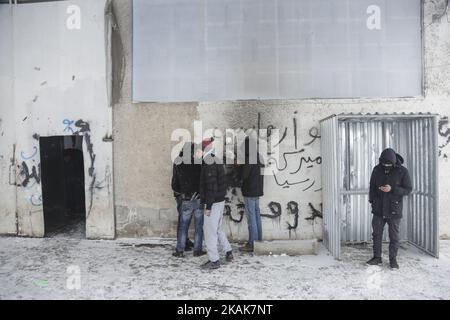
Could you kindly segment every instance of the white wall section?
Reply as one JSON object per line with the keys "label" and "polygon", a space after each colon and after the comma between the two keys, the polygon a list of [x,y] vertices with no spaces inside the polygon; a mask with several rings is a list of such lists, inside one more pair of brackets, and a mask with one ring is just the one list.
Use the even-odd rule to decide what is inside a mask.
{"label": "white wall section", "polygon": [[[42,197],[40,181],[40,166],[39,137],[62,135],[80,135],[84,137],[84,148],[87,228],[86,233],[88,238],[114,238],[114,219],[112,181],[112,144],[102,139],[111,136],[111,110],[108,97],[108,70],[107,47],[109,22],[105,18],[105,9],[110,3],[105,0],[76,0],[13,5],[14,29],[14,45],[12,46],[14,74],[13,104],[1,100],[1,118],[10,125],[15,125],[16,135],[14,140],[16,147],[14,155],[10,146],[1,150],[1,168],[7,167],[11,157],[15,159],[17,191],[18,235],[44,236]],[[9,9],[9,5],[2,5],[0,13],[4,15]],[[2,185],[6,185],[7,177],[2,171]],[[0,46],[4,46],[4,37],[2,37]],[[13,231],[8,224],[6,232]],[[14,116],[8,111],[14,109]]]}
{"label": "white wall section", "polygon": [[351,0],[345,1],[309,0],[134,0],[133,19],[133,99],[138,102],[159,101],[206,101],[252,99],[264,99],[390,97],[418,96],[422,95],[421,0]]}

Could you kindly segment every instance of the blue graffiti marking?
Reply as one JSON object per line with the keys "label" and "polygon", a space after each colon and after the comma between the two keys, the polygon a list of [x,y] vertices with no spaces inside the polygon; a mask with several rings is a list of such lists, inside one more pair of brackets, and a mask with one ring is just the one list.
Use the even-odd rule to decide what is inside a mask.
{"label": "blue graffiti marking", "polygon": [[21,156],[23,160],[29,160],[35,157],[37,153],[38,149],[35,145],[33,148],[33,153],[32,155],[27,157],[27,155],[26,157],[23,151],[21,152]]}
{"label": "blue graffiti marking", "polygon": [[[34,206],[41,206],[42,204],[42,195],[40,195],[38,196],[33,194],[30,198],[30,203]],[[37,197],[37,202],[36,200]]]}
{"label": "blue graffiti marking", "polygon": [[67,119],[64,119],[63,122],[64,126],[65,124],[66,126],[64,130],[64,132],[72,131],[70,132],[74,133],[74,131],[72,127],[72,126],[75,122],[75,121]]}

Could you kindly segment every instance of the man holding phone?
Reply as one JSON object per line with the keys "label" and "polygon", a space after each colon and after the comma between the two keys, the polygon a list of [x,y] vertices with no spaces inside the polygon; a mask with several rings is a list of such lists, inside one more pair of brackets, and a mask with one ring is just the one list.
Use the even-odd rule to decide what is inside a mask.
{"label": "man holding phone", "polygon": [[404,159],[392,149],[388,148],[383,151],[379,159],[379,163],[373,170],[370,181],[369,203],[371,203],[373,216],[372,223],[373,235],[373,258],[367,262],[370,265],[378,265],[382,263],[381,252],[382,254],[382,239],[384,227],[386,223],[388,224],[389,238],[389,255],[390,267],[398,269],[399,267],[396,259],[397,255],[399,239],[399,229],[402,216],[403,197],[409,194],[412,190],[411,182],[408,170],[403,165]]}

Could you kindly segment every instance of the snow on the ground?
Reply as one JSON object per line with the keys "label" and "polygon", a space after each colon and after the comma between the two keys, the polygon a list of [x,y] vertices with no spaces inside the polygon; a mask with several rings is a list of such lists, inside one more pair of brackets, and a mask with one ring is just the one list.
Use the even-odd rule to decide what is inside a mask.
{"label": "snow on the ground", "polygon": [[[26,238],[5,237],[0,239],[0,299],[450,299],[450,241],[440,241],[440,259],[433,258],[404,243],[399,251],[400,270],[390,270],[385,257],[383,266],[368,266],[363,263],[371,257],[371,248],[363,245],[343,248],[343,260],[335,261],[322,246],[317,256],[253,256],[235,251],[235,262],[224,263],[220,269],[211,271],[200,270],[199,266],[207,257],[194,258],[190,252],[185,259],[171,257],[174,241],[154,239],[141,240],[133,239],[121,239],[114,241],[97,241],[61,238],[30,239]],[[67,289],[67,280],[78,267],[80,271],[81,288],[72,290]]]}

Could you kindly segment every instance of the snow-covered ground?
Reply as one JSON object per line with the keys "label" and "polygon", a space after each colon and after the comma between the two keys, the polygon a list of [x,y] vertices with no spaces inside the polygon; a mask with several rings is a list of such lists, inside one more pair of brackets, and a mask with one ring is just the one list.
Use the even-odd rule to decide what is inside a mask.
{"label": "snow-covered ground", "polygon": [[[450,299],[450,241],[440,241],[440,259],[432,258],[405,244],[399,250],[400,270],[390,271],[385,258],[383,266],[368,267],[363,263],[370,258],[371,250],[366,246],[343,247],[343,261],[335,261],[322,246],[318,256],[253,256],[236,251],[234,262],[222,265],[219,270],[203,271],[198,267],[206,258],[195,258],[190,255],[183,259],[171,257],[174,241],[168,240],[150,239],[146,240],[124,239],[113,241],[92,241],[59,237],[40,239],[1,237],[0,242],[0,299]],[[80,288],[76,288],[79,270]]]}

